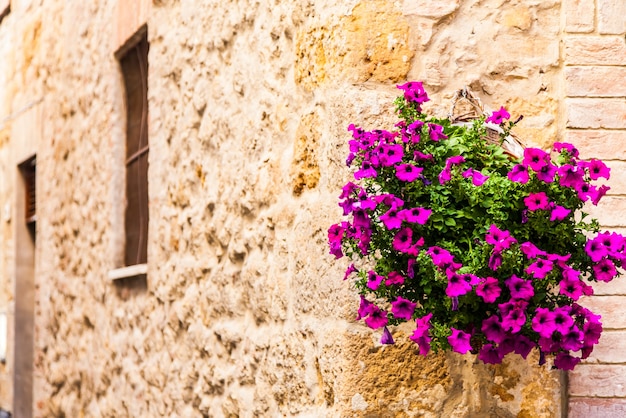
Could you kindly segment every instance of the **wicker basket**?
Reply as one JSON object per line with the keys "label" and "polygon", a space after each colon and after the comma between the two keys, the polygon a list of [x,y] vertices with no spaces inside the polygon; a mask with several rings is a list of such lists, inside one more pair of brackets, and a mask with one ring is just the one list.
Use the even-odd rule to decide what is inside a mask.
{"label": "wicker basket", "polygon": [[[469,126],[482,115],[489,115],[492,113],[485,110],[480,100],[468,87],[464,87],[456,92],[452,100],[452,105],[449,113],[449,117],[453,125],[460,125]],[[522,158],[525,147],[523,143],[517,136],[510,134],[503,140],[500,135],[504,132],[498,125],[491,123],[485,123],[487,134],[486,138],[487,142],[501,146],[506,153],[515,158]]]}

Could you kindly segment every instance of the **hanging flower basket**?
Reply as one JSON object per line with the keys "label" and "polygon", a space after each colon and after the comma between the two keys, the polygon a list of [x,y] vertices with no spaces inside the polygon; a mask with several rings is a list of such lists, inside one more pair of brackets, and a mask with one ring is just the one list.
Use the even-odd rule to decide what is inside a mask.
{"label": "hanging flower basket", "polygon": [[[429,99],[420,82],[410,82],[397,87],[404,92],[395,102],[400,120],[393,129],[366,131],[351,124],[347,165],[352,168],[355,181],[345,185],[339,197],[345,219],[329,228],[330,253],[339,258],[345,256],[351,260],[345,275],[362,297],[357,317],[372,329],[382,330],[382,344],[394,343],[387,327],[409,321],[416,325],[410,338],[424,355],[439,350],[476,353],[482,362],[495,364],[513,352],[525,358],[536,347],[540,352],[540,364],[550,354],[556,368],[571,369],[591,353],[602,332],[600,317],[578,303],[581,296],[594,294],[590,283],[612,281],[624,261],[625,238],[617,233],[599,232],[598,222],[582,212],[585,201],[597,205],[609,188],[596,182],[609,177],[610,171],[601,160],[582,161],[573,145],[555,142],[553,157],[542,149],[518,147],[517,152],[503,147],[514,124],[504,107],[487,116],[480,112],[465,120],[452,116],[440,119],[423,113],[421,105]],[[487,131],[497,126],[497,140]]]}

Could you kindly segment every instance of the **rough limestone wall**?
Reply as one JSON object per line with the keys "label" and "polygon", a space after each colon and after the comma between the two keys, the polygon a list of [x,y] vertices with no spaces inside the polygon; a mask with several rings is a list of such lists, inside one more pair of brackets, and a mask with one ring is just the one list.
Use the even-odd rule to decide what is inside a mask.
{"label": "rough limestone wall", "polygon": [[[553,417],[561,414],[559,374],[536,366],[536,354],[527,362],[512,358],[496,368],[477,364],[471,356],[417,356],[403,329],[394,330],[397,346],[380,347],[377,335],[353,321],[358,300],[342,279],[345,261],[334,262],[326,247],[326,228],[341,216],[335,197],[348,176],[344,163],[348,124],[352,122],[371,128],[393,123],[394,84],[409,79],[425,80],[436,110],[447,111],[452,91],[468,84],[491,106],[507,105],[514,115],[525,114],[519,135],[542,146],[556,139],[560,110],[559,46],[560,4],[555,1],[454,0],[262,1],[181,2],[153,0],[149,16],[150,216],[148,292],[135,292],[106,280],[107,272],[115,266],[114,247],[119,196],[114,180],[124,165],[112,150],[119,149],[123,124],[119,72],[111,48],[117,1],[66,2],[51,0],[13,17],[14,29],[34,46],[22,78],[15,78],[14,93],[40,88],[44,91],[46,143],[38,147],[39,205],[35,414],[42,417],[119,416],[294,416]],[[11,146],[0,140],[0,152]]]}

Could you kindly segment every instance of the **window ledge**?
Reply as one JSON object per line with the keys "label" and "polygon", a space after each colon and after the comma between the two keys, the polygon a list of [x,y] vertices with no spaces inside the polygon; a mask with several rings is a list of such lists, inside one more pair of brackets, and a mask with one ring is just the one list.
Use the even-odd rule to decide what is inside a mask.
{"label": "window ledge", "polygon": [[111,270],[108,273],[108,279],[113,281],[126,278],[130,278],[148,274],[147,273],[147,264],[139,264]]}

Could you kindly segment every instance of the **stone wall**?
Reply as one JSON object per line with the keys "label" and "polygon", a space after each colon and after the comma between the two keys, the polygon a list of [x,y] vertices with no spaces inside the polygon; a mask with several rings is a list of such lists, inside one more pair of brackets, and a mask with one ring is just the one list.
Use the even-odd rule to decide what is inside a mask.
{"label": "stone wall", "polygon": [[[566,101],[566,138],[577,146],[585,156],[605,159],[611,167],[610,190],[602,209],[590,208],[590,212],[599,217],[603,225],[624,232],[624,221],[623,214],[626,209],[626,167],[624,151],[626,142],[626,43],[624,39],[626,32],[626,2],[601,0],[595,3],[570,0],[564,3],[565,28],[564,39],[564,72]],[[604,331],[600,343],[586,364],[580,365],[570,375],[569,394],[571,399],[569,413],[570,417],[623,417],[626,413],[626,320],[623,307],[626,300],[626,287],[622,278],[621,283],[612,283],[608,286],[596,286],[596,296],[585,303],[603,316]]]}
{"label": "stone wall", "polygon": [[[554,417],[562,415],[560,373],[536,366],[536,354],[527,361],[511,358],[495,368],[479,364],[470,356],[417,356],[403,329],[392,330],[399,344],[384,348],[371,331],[353,320],[359,300],[341,279],[345,265],[328,254],[325,229],[339,218],[338,190],[349,177],[344,162],[349,122],[372,128],[391,123],[395,83],[409,79],[424,80],[435,111],[447,113],[453,92],[468,84],[489,107],[506,106],[514,116],[525,115],[517,133],[530,144],[546,146],[562,138],[577,103],[594,105],[593,93],[577,93],[569,79],[582,76],[567,55],[579,44],[579,59],[593,59],[581,42],[613,42],[619,51],[618,37],[569,33],[586,24],[566,20],[565,51],[560,51],[561,5],[559,1],[516,0],[348,0],[178,2],[171,0],[104,0],[85,2],[12,0],[10,13],[0,25],[0,80],[0,201],[14,203],[18,155],[36,150],[38,162],[38,222],[36,258],[35,417],[200,416],[295,416]],[[148,23],[149,57],[150,157],[149,179],[150,211],[147,290],[109,281],[106,274],[118,266],[123,173],[124,110],[121,75],[113,52],[144,23]],[[12,309],[16,258],[15,221],[3,212],[0,229],[0,309]],[[10,361],[0,368],[0,407],[10,408]],[[611,126],[581,126],[589,130],[568,130],[566,135],[621,135]],[[41,138],[25,149],[17,141],[19,126],[42,132]],[[19,110],[36,102],[45,117],[28,125]]]}

